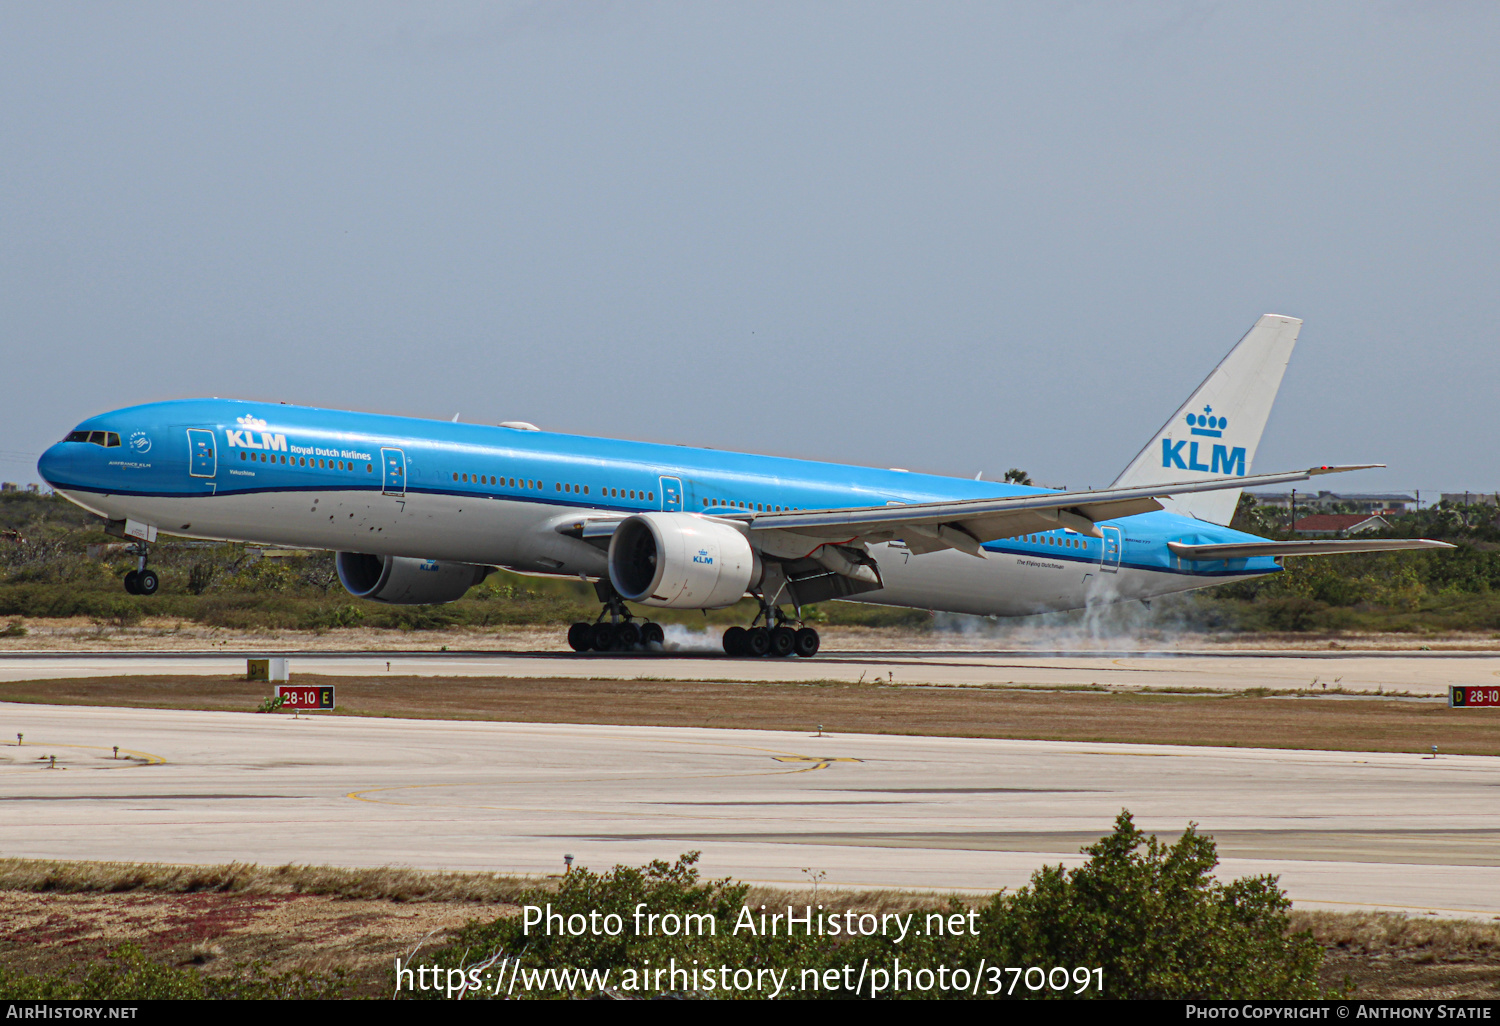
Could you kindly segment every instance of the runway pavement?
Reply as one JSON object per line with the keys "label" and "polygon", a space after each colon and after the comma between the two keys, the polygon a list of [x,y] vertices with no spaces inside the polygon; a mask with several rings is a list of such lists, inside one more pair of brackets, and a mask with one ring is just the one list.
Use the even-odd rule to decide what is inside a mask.
{"label": "runway pavement", "polygon": [[[1442,696],[1450,684],[1493,684],[1500,681],[1500,657],[1493,653],[1329,651],[1188,653],[1106,652],[1075,655],[1041,655],[1024,651],[914,649],[887,651],[827,650],[811,660],[733,658],[705,653],[613,655],[542,652],[291,652],[293,680],[297,672],[374,677],[385,674],[551,678],[728,680],[745,682],[885,679],[897,682],[948,685],[1104,685],[1121,688],[1314,689],[1338,688]],[[142,674],[242,675],[247,657],[283,654],[270,648],[236,652],[20,653],[0,655],[0,682],[48,678]]]}
{"label": "runway pavement", "polygon": [[595,869],[703,850],[703,872],[801,888],[822,872],[821,886],[989,890],[1020,885],[1043,862],[1078,863],[1077,848],[1105,833],[1122,807],[1145,828],[1175,837],[1191,819],[1219,840],[1224,877],[1275,872],[1299,905],[1346,909],[1383,908],[1489,918],[1500,914],[1500,759],[885,736],[836,736],[730,730],[426,721],[1,704],[0,787],[4,856],[201,863],[390,865],[529,873],[558,872],[565,853]]}

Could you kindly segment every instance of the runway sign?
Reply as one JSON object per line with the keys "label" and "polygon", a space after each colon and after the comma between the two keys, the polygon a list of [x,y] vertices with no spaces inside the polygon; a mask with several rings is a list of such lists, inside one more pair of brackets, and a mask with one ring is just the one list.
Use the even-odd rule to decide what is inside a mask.
{"label": "runway sign", "polygon": [[301,711],[324,710],[332,710],[335,704],[334,695],[335,690],[333,686],[322,686],[318,687],[277,685],[277,696],[284,699],[283,708]]}
{"label": "runway sign", "polygon": [[1500,707],[1500,686],[1451,686],[1449,690],[1449,707]]}
{"label": "runway sign", "polygon": [[283,656],[278,658],[257,658],[247,659],[247,680],[254,681],[289,681],[289,660]]}

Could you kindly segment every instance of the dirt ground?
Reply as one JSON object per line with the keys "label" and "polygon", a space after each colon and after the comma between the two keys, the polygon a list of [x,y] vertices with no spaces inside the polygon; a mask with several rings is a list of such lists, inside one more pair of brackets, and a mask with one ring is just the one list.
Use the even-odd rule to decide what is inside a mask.
{"label": "dirt ground", "polygon": [[[270,644],[287,651],[565,651],[565,631],[559,627],[458,628],[409,632],[368,628],[332,629],[325,631],[263,630],[227,630],[176,618],[150,617],[130,628],[78,617],[58,619],[6,619],[26,628],[23,636],[0,636],[0,653],[62,651],[203,651],[257,648]],[[1254,651],[1351,649],[1366,651],[1500,651],[1500,633],[1485,633],[1420,636],[1396,634],[1214,634],[1146,632],[1138,636],[1082,638],[1076,629],[980,621],[970,631],[914,630],[899,628],[820,627],[825,650],[1034,650],[1040,652],[1106,650]]]}
{"label": "dirt ground", "polygon": [[[126,942],[135,942],[152,961],[177,967],[196,966],[211,975],[259,961],[271,972],[349,970],[352,997],[389,997],[393,962],[442,947],[457,928],[472,920],[486,921],[520,912],[516,904],[466,901],[402,901],[288,893],[40,893],[0,889],[0,961],[9,969],[35,973],[74,972]],[[1320,982],[1326,990],[1343,992],[1350,984],[1359,998],[1494,999],[1500,996],[1500,927],[1486,924],[1453,926],[1401,917],[1295,913],[1293,929],[1311,929],[1327,951]]]}
{"label": "dirt ground", "polygon": [[[371,679],[298,674],[298,684],[335,686],[338,714],[483,720],[800,730],[822,726],[827,733],[894,733],[915,735],[1426,753],[1434,743],[1443,755],[1500,755],[1500,716],[1456,716],[1443,703],[1315,697],[1277,698],[1254,694],[1191,694],[1089,691],[1042,691],[1018,688],[827,683],[747,684],[699,682],[384,676]],[[268,684],[204,676],[127,676],[0,683],[0,701],[161,708],[252,711],[274,690]]]}
{"label": "dirt ground", "polygon": [[9,970],[42,973],[74,970],[128,942],[135,942],[152,961],[171,966],[195,965],[212,974],[242,963],[263,962],[271,972],[302,970],[327,972],[342,966],[353,971],[355,993],[361,996],[384,995],[394,958],[441,945],[452,932],[472,919],[494,919],[516,908],[460,902],[403,903],[386,900],[356,900],[316,895],[199,893],[44,894],[0,891],[0,960]]}

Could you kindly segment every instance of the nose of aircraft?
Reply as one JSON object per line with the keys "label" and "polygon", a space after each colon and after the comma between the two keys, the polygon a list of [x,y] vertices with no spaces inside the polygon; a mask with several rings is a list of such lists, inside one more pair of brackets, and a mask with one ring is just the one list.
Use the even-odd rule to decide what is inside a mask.
{"label": "nose of aircraft", "polygon": [[56,487],[66,476],[66,470],[69,460],[66,443],[56,443],[47,449],[40,458],[37,465],[38,473],[47,483]]}

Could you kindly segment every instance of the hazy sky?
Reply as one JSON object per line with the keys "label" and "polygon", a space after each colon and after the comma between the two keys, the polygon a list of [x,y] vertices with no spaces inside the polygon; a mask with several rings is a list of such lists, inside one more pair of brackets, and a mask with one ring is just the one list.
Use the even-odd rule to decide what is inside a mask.
{"label": "hazy sky", "polygon": [[1500,385],[1500,7],[1492,3],[726,3],[80,3],[0,1],[0,340],[5,378],[0,478],[35,481],[35,455],[89,413],[170,396],[223,395],[483,422],[525,418],[546,428],[991,477],[1018,465],[1043,482],[1104,486],[1261,313],[1289,313],[1307,321],[1255,465],[1262,472],[1327,462],[1387,462],[1391,469],[1347,476],[1336,491],[1500,489],[1494,408]]}

